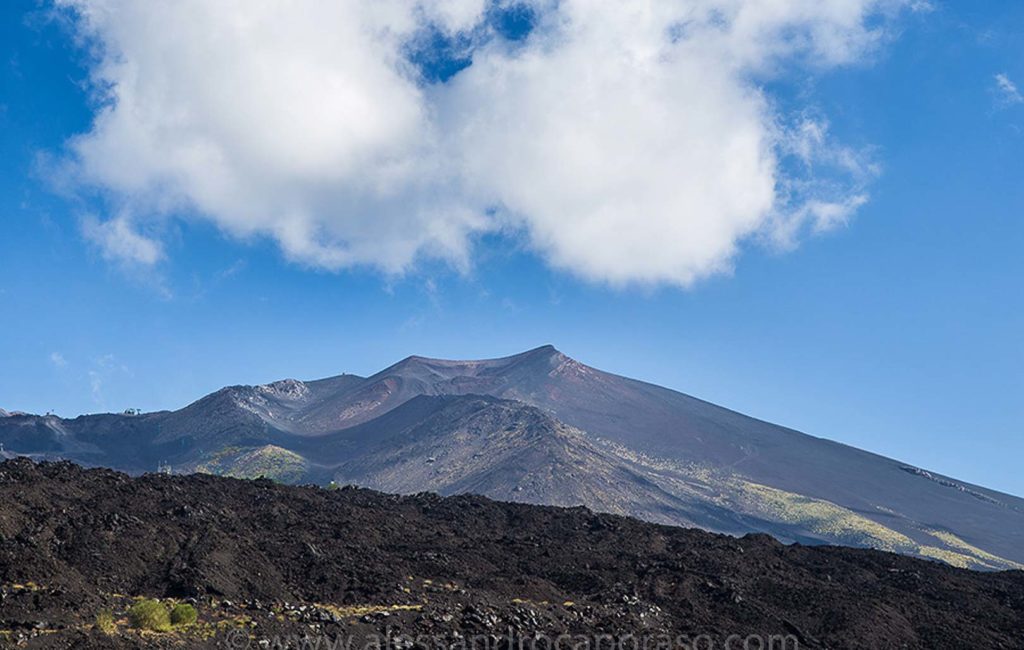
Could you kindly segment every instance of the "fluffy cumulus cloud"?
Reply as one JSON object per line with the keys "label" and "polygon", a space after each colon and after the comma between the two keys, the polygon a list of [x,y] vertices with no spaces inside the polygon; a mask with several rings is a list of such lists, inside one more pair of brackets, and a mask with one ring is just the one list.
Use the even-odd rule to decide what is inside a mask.
{"label": "fluffy cumulus cloud", "polygon": [[[293,261],[331,270],[362,264],[400,273],[422,258],[438,258],[467,269],[475,242],[482,233],[501,232],[523,237],[548,263],[594,281],[686,284],[729,268],[741,243],[754,237],[790,245],[804,232],[823,230],[845,221],[866,199],[863,187],[872,170],[858,155],[831,142],[824,118],[786,115],[763,86],[780,76],[850,64],[877,48],[892,17],[911,2],[887,0],[531,0],[510,8],[508,0],[308,0],[292,3],[263,0],[204,1],[59,0],[92,58],[92,80],[99,106],[92,129],[68,142],[68,168],[77,183],[101,189],[118,217],[86,224],[86,233],[107,255],[147,265],[164,258],[160,243],[139,233],[140,226],[179,215],[207,219],[237,238],[272,237]],[[441,79],[426,73],[415,55],[433,44],[456,51],[460,64]],[[495,20],[513,9],[530,17],[529,28],[510,35]]]}

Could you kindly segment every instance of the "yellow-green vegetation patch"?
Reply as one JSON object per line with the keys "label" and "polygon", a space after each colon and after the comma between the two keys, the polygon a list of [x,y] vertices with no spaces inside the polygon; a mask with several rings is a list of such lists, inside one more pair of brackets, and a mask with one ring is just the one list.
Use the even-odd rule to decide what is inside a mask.
{"label": "yellow-green vegetation patch", "polygon": [[958,551],[962,554],[966,554],[973,562],[986,568],[1024,570],[1024,565],[998,556],[970,544],[951,532],[932,529],[926,529],[925,532],[939,539],[947,546]]}
{"label": "yellow-green vegetation patch", "polygon": [[921,544],[906,535],[832,502],[801,495],[740,479],[733,479],[728,482],[737,492],[742,509],[776,521],[801,526],[816,533],[845,544],[865,546],[881,550],[932,558],[960,568],[996,569],[1001,568],[1024,568],[1024,566],[994,555],[971,545],[948,531],[924,530],[940,544]]}
{"label": "yellow-green vegetation patch", "polygon": [[155,599],[141,599],[131,606],[128,612],[128,620],[131,627],[138,630],[160,632],[169,632],[172,628],[169,609],[166,605]]}
{"label": "yellow-green vegetation patch", "polygon": [[[423,587],[434,591],[440,591],[444,590],[454,592],[458,592],[461,588],[457,583],[451,582],[440,582],[440,583],[430,579],[425,579],[421,581]],[[411,589],[405,588],[406,593],[411,592]]]}
{"label": "yellow-green vegetation patch", "polygon": [[[179,646],[187,639],[209,640],[227,631],[254,628],[256,624],[249,615],[235,614],[222,617],[215,612],[209,620],[199,621],[199,612],[195,606],[172,599],[147,598],[105,593],[131,603],[120,619],[116,610],[104,609],[98,612],[91,622],[85,621],[77,625],[61,628],[33,630],[33,634],[54,634],[63,630],[74,629],[86,631],[93,630],[109,636],[125,636],[136,639],[140,637],[160,638]],[[0,647],[7,647],[2,643],[17,631],[0,629]]]}
{"label": "yellow-green vegetation patch", "polygon": [[171,608],[170,615],[171,624],[176,627],[186,626],[191,625],[196,623],[198,618],[198,614],[196,610],[192,605],[185,603],[178,603]]}
{"label": "yellow-green vegetation patch", "polygon": [[217,621],[217,626],[221,628],[230,629],[244,627],[251,627],[255,626],[255,622],[248,615],[242,614],[236,614],[236,615]]}
{"label": "yellow-green vegetation patch", "polygon": [[866,546],[893,552],[916,552],[918,545],[911,538],[850,510],[831,502],[789,492],[736,478],[733,483],[745,505],[762,515],[781,522],[803,526],[812,531],[843,543]]}
{"label": "yellow-green vegetation patch", "polygon": [[300,455],[275,445],[266,445],[261,447],[246,449],[231,447],[218,451],[206,461],[196,466],[195,471],[236,478],[251,479],[263,477],[285,483],[292,483],[301,480],[308,468],[308,462]]}
{"label": "yellow-green vegetation patch", "polygon": [[112,613],[108,610],[103,610],[97,614],[94,625],[96,629],[108,635],[116,634],[117,628],[117,623]]}
{"label": "yellow-green vegetation patch", "polygon": [[972,568],[991,569],[995,568],[968,556],[946,549],[933,546],[923,545],[918,548],[918,554],[924,557],[938,560],[955,567],[967,569]]}
{"label": "yellow-green vegetation patch", "polygon": [[510,602],[517,605],[525,605],[533,607],[547,607],[550,603],[546,600],[539,601],[528,599],[523,599],[518,597],[516,598],[512,598]]}
{"label": "yellow-green vegetation patch", "polygon": [[420,604],[366,605],[345,605],[317,604],[315,607],[329,612],[340,618],[345,618],[356,617],[381,613],[385,612],[389,613],[403,611],[421,611],[424,605]]}
{"label": "yellow-green vegetation patch", "polygon": [[[158,599],[138,598],[129,608],[127,612],[127,623],[130,628],[143,632],[157,632],[164,633],[195,628],[198,632],[198,612],[193,605],[176,601],[172,599],[164,601]],[[115,632],[119,623],[110,616]],[[97,618],[96,627],[100,627],[100,616],[105,616],[102,611]]]}
{"label": "yellow-green vegetation patch", "polygon": [[230,465],[233,459],[246,451],[245,448],[229,446],[213,452],[206,456],[205,460],[194,465],[192,470],[198,473],[202,473],[218,475],[222,475]]}
{"label": "yellow-green vegetation patch", "polygon": [[19,582],[3,585],[8,591],[17,592],[37,592],[44,591],[46,588],[32,581],[28,581],[21,583]]}

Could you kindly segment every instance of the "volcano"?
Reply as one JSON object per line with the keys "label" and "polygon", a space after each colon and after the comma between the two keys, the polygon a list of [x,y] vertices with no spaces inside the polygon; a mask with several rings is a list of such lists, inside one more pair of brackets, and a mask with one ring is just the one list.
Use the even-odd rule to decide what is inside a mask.
{"label": "volcano", "polygon": [[89,415],[72,419],[12,413],[0,419],[0,438],[5,454],[67,460],[139,474],[156,470],[253,478],[261,476],[288,483],[353,484],[396,493],[478,494],[505,501],[564,506],[585,505],[593,510],[734,535],[765,532],[784,542],[861,546],[939,560],[956,566],[983,569],[1024,569],[1024,500],[907,464],[750,417],[676,391],[594,369],[546,346],[520,354],[488,360],[458,361],[411,356],[369,377],[346,374],[314,381],[284,380],[264,385],[226,387],[177,411]]}

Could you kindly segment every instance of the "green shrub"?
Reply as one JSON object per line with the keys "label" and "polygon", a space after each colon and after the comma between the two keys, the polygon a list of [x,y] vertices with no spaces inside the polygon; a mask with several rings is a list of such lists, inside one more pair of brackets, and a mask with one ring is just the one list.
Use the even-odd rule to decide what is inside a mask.
{"label": "green shrub", "polygon": [[97,615],[95,621],[95,628],[108,635],[115,633],[116,631],[116,624],[112,613],[108,610],[102,610]]}
{"label": "green shrub", "polygon": [[179,603],[172,608],[170,614],[170,622],[174,627],[193,625],[197,620],[197,611],[192,605],[184,603]]}
{"label": "green shrub", "polygon": [[128,619],[131,627],[142,630],[148,630],[162,632],[169,631],[171,627],[170,615],[166,606],[156,600],[144,599],[135,603],[128,611]]}

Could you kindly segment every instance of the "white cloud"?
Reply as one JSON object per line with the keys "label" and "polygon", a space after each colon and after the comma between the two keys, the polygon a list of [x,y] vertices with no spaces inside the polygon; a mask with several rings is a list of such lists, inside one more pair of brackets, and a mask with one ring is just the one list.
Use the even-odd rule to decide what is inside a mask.
{"label": "white cloud", "polygon": [[90,370],[88,374],[91,392],[94,403],[101,406],[104,404],[103,393],[103,377],[98,371]]}
{"label": "white cloud", "polygon": [[1024,103],[1024,98],[1017,86],[1005,73],[999,73],[994,76],[996,87],[1000,102],[1004,105],[1014,105]]}
{"label": "white cloud", "polygon": [[63,368],[67,366],[67,362],[61,353],[55,351],[50,354],[49,359],[52,365],[57,368]]}
{"label": "white cloud", "polygon": [[157,242],[138,233],[126,217],[116,217],[103,222],[93,217],[88,217],[82,221],[82,229],[84,236],[98,247],[105,258],[135,265],[151,266],[164,258],[162,246]]}
{"label": "white cloud", "polygon": [[87,376],[93,401],[99,407],[106,408],[105,389],[109,380],[131,378],[134,373],[124,364],[119,362],[114,355],[108,353],[93,359],[92,366],[87,372]]}
{"label": "white cloud", "polygon": [[[110,257],[151,265],[165,256],[159,242],[140,234],[134,223],[194,211],[236,237],[272,236],[290,259],[328,270],[364,264],[399,273],[423,257],[436,257],[465,269],[471,262],[474,236],[498,230],[521,233],[554,266],[597,281],[687,284],[730,266],[742,241],[757,236],[795,241],[801,232],[841,223],[864,201],[862,160],[830,142],[823,121],[816,135],[789,128],[760,83],[791,67],[823,69],[860,60],[885,36],[878,19],[910,4],[908,0],[531,0],[538,24],[522,44],[480,37],[486,1],[307,0],[299,6],[262,0],[153,2],[122,0],[58,0],[80,14],[74,24],[95,52],[93,83],[105,98],[91,130],[68,143],[76,182],[105,189],[121,217],[87,224],[85,232]],[[404,51],[427,23],[451,32],[472,29],[473,64],[444,84],[424,85]],[[804,161],[795,171],[786,162],[790,156]]]}

